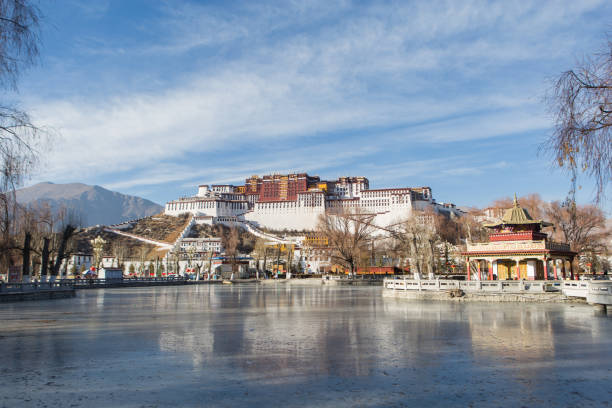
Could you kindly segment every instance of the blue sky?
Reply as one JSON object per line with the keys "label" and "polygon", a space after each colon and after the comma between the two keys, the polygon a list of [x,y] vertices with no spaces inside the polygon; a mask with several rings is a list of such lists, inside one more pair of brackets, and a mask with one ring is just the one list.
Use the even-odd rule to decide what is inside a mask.
{"label": "blue sky", "polygon": [[[45,148],[42,165],[31,181],[84,182],[162,202],[193,192],[200,183],[239,183],[251,175],[302,170],[329,179],[344,175],[368,176],[372,187],[431,186],[437,200],[482,207],[498,197],[539,192],[546,200],[563,199],[568,189],[567,176],[554,168],[537,150],[552,125],[542,101],[550,79],[603,46],[612,20],[612,2],[595,0],[567,1],[402,1],[396,2],[336,1],[228,1],[50,0],[39,3],[43,14],[41,63],[21,76],[19,99],[38,124],[52,128],[57,135],[50,149]],[[578,200],[589,202],[593,186],[584,179]]]}

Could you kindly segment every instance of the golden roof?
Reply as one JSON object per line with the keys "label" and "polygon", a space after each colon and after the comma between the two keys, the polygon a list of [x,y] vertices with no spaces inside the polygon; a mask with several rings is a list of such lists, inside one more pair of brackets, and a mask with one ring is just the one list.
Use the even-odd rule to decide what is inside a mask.
{"label": "golden roof", "polygon": [[552,226],[552,224],[548,222],[541,220],[534,220],[525,208],[520,207],[518,200],[515,193],[514,198],[513,207],[506,210],[502,218],[501,222],[496,223],[492,224],[486,224],[483,226],[491,228],[499,226],[508,225],[518,225],[539,224],[543,227]]}

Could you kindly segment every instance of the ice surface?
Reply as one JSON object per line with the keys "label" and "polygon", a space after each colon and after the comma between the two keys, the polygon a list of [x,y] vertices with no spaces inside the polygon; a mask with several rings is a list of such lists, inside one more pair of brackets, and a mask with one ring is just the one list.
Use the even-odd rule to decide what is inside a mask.
{"label": "ice surface", "polygon": [[73,407],[226,406],[230,407],[355,406],[600,406],[612,403],[612,319],[585,305],[427,302],[382,298],[380,287],[328,287],[254,284],[94,290],[80,290],[76,298],[0,305],[0,407]]}

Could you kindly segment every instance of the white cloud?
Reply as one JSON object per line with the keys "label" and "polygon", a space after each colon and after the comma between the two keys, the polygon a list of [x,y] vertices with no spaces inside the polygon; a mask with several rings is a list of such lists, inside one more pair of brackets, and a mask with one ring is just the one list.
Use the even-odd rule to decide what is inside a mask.
{"label": "white cloud", "polygon": [[[504,80],[503,74],[489,74],[493,69],[521,69],[525,61],[549,58],[570,47],[556,33],[602,2],[577,2],[561,6],[554,2],[493,3],[478,1],[463,3],[449,1],[350,8],[347,2],[294,2],[291,8],[249,4],[238,14],[185,2],[166,5],[167,17],[159,25],[161,41],[141,47],[140,54],[179,56],[204,46],[235,51],[184,77],[175,87],[134,93],[122,89],[110,90],[111,97],[87,96],[76,91],[72,99],[40,101],[31,108],[34,118],[61,131],[63,137],[49,156],[45,178],[61,179],[76,172],[85,179],[105,174],[125,173],[125,179],[111,184],[117,188],[185,180],[184,172],[191,168],[191,178],[226,179],[228,170],[197,164],[177,164],[190,153],[230,153],[246,140],[263,146],[252,155],[261,155],[266,145],[282,143],[304,155],[309,152],[299,145],[306,136],[399,127],[395,136],[378,134],[356,149],[359,157],[398,138],[433,142],[467,141],[544,129],[549,125],[533,97],[539,93],[541,77],[515,84]],[[313,155],[285,160],[267,160],[271,170],[299,166],[305,169],[322,168],[320,156]],[[266,165],[255,158],[229,172],[241,177]],[[339,151],[354,149],[350,136],[345,136]]]}
{"label": "white cloud", "polygon": [[[253,157],[241,157],[230,165],[210,164],[203,168],[195,166],[191,162],[183,163],[161,163],[154,166],[140,168],[135,175],[126,177],[119,181],[105,184],[108,189],[127,189],[137,186],[156,185],[172,182],[181,184],[181,186],[190,190],[199,184],[217,184],[243,181],[248,177],[256,173],[288,172],[312,172],[323,171],[331,166],[344,161],[366,156],[374,152],[369,148],[362,148],[342,149],[342,143],[325,143],[314,146],[306,146],[277,150],[267,154],[259,154]],[[331,152],[335,152],[333,161],[321,160],[321,152]]]}
{"label": "white cloud", "polygon": [[98,0],[94,1],[82,0],[70,0],[68,3],[78,9],[82,13],[89,17],[99,18],[106,14],[109,8],[110,4],[110,0]]}

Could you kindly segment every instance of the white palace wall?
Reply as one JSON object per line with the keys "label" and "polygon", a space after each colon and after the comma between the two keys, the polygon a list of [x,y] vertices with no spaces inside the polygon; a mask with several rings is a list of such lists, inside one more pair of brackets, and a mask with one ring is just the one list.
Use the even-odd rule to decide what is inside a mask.
{"label": "white palace wall", "polygon": [[293,230],[315,230],[319,216],[324,213],[324,209],[319,210],[303,211],[298,210],[290,211],[282,211],[274,213],[270,212],[249,212],[244,215],[245,219],[253,223],[257,226],[278,230],[282,230],[286,229]]}
{"label": "white palace wall", "polygon": [[177,216],[186,213],[190,213],[196,216],[205,216],[218,217],[237,216],[245,213],[248,209],[248,203],[245,201],[209,200],[199,200],[178,200],[167,203],[165,209],[165,214]]}
{"label": "white palace wall", "polygon": [[435,203],[429,189],[424,192],[408,188],[374,189],[357,189],[349,193],[342,190],[343,195],[327,196],[320,190],[299,193],[295,201],[259,201],[249,204],[244,194],[232,193],[224,186],[214,186],[212,192],[205,186],[200,186],[196,197],[181,198],[166,204],[165,214],[177,216],[188,212],[199,218],[209,220],[213,223],[224,221],[238,222],[249,221],[256,226],[279,230],[287,229],[296,230],[312,230],[316,228],[319,217],[327,211],[350,210],[357,210],[362,213],[375,214],[374,224],[383,228],[393,225],[410,216],[414,210],[424,210],[432,207],[436,212],[441,206]]}
{"label": "white palace wall", "polygon": [[324,200],[322,196],[304,197],[300,195],[299,199],[295,201],[261,202],[255,203],[253,210],[244,214],[244,219],[262,227],[281,230],[285,229],[304,230],[311,230],[315,228],[318,221],[319,216],[325,212]]}

